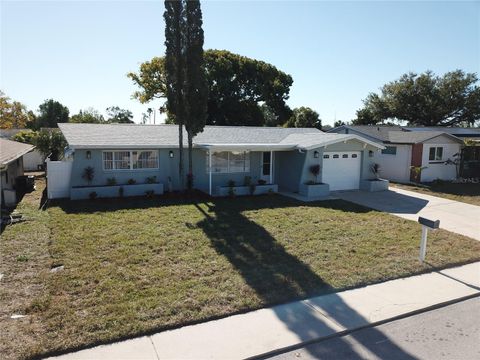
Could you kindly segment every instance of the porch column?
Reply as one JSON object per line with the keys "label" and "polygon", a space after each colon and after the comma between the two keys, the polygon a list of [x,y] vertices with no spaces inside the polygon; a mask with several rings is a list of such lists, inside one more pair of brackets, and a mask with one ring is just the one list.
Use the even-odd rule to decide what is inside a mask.
{"label": "porch column", "polygon": [[270,151],[270,184],[273,184],[273,151]]}
{"label": "porch column", "polygon": [[208,152],[209,164],[209,195],[212,195],[212,171],[211,167],[212,163],[211,155],[211,151],[209,148]]}

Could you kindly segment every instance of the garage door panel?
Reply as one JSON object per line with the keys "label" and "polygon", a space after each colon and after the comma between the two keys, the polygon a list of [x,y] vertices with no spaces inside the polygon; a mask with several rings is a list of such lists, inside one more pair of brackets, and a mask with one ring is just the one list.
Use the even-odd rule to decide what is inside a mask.
{"label": "garage door panel", "polygon": [[360,152],[324,152],[322,172],[322,181],[330,185],[330,190],[351,190],[359,188],[361,163],[361,156]]}

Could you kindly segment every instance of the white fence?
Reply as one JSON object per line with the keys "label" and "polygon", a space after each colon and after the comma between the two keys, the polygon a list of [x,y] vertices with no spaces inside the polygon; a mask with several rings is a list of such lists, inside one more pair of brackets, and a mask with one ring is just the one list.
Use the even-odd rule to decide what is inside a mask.
{"label": "white fence", "polygon": [[70,182],[73,162],[69,161],[52,161],[46,160],[47,168],[47,193],[48,199],[63,198],[70,198]]}

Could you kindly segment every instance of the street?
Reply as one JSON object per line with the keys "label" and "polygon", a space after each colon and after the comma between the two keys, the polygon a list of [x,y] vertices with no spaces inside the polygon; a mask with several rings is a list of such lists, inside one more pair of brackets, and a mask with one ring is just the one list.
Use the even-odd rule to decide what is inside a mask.
{"label": "street", "polygon": [[356,331],[348,335],[332,338],[309,345],[303,348],[281,354],[269,359],[361,359],[460,359],[465,360],[480,359],[480,297],[472,299],[420,314],[374,327]]}

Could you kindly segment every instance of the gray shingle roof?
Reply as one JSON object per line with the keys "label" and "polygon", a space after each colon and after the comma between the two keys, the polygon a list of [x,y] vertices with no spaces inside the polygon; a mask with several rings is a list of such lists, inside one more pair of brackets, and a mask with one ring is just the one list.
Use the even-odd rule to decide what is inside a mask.
{"label": "gray shingle roof", "polygon": [[[71,148],[94,148],[157,147],[178,147],[178,125],[146,125],[124,124],[65,124],[58,124]],[[210,126],[206,126],[203,132],[194,137],[194,144],[212,145],[217,144],[278,144],[290,134],[325,134],[319,130],[310,128],[252,127]],[[187,144],[186,134],[184,131],[184,144]]]}
{"label": "gray shingle roof", "polygon": [[34,146],[32,145],[4,139],[0,137],[0,166],[3,166],[19,158],[30,151],[34,149]]}
{"label": "gray shingle roof", "polygon": [[417,131],[416,130],[410,131],[411,128],[397,126],[375,125],[361,125],[357,126],[347,125],[346,128],[354,130],[358,132],[380,140],[386,143],[398,143],[411,144],[420,143],[432,138],[442,135],[445,135],[461,142],[461,140],[455,137],[448,132],[443,130],[449,129],[439,127],[434,131],[427,130]]}

